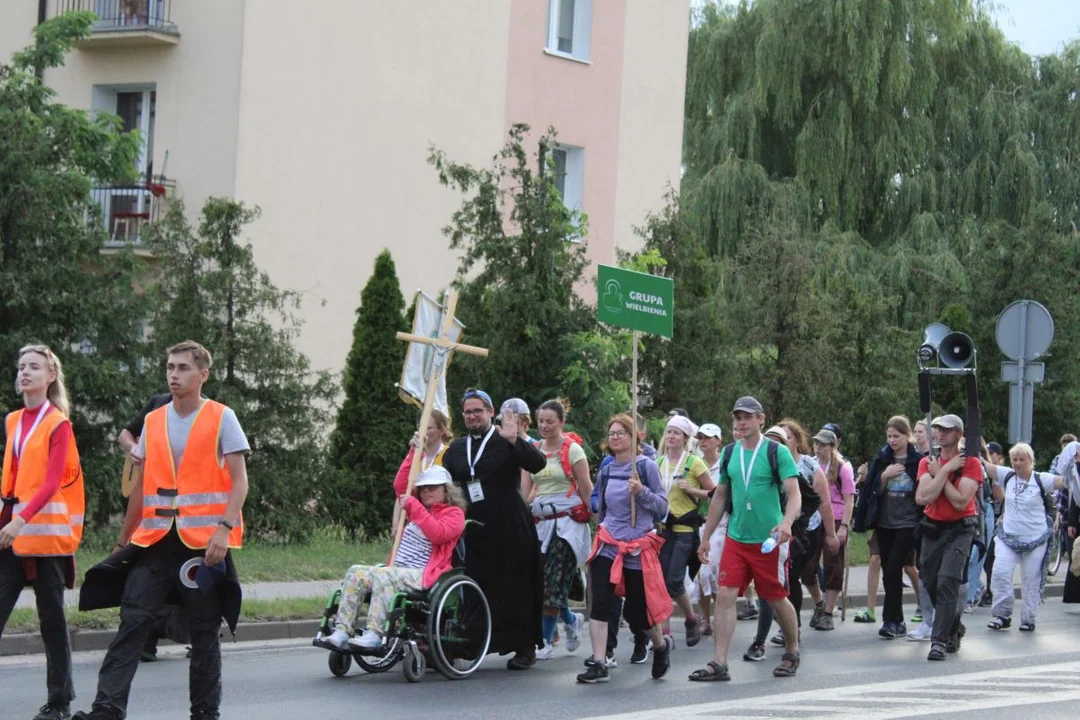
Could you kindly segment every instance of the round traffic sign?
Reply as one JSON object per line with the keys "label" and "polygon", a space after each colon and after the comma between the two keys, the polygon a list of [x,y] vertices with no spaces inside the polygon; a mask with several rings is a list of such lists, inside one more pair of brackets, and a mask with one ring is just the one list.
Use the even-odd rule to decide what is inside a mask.
{"label": "round traffic sign", "polygon": [[1054,322],[1048,310],[1038,302],[1030,300],[1019,300],[1008,305],[998,317],[995,331],[998,348],[1011,360],[1018,361],[1022,358],[1026,361],[1036,360],[1049,348],[1054,336]]}

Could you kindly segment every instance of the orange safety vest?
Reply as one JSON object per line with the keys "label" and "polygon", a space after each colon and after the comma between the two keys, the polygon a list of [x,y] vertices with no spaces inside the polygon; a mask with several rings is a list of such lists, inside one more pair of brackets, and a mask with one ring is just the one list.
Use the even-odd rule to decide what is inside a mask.
{"label": "orange safety vest", "polygon": [[[59,488],[34,517],[29,520],[13,543],[13,550],[16,555],[25,557],[73,555],[78,547],[83,534],[85,503],[83,476],[77,447],[72,434]],[[45,482],[49,456],[49,446],[52,434],[68,418],[55,407],[41,410],[44,414],[28,437],[20,438],[21,452],[19,457],[17,476],[13,471],[16,431],[20,428],[24,410],[16,410],[6,417],[7,436],[0,487],[4,503],[13,505],[13,516],[23,510]]]}
{"label": "orange safety vest", "polygon": [[[175,524],[182,542],[192,549],[205,549],[225,512],[232,483],[228,469],[218,453],[221,424],[226,406],[206,399],[196,413],[179,469],[175,468],[167,427],[168,405],[151,412],[146,418],[144,430],[146,455],[144,461],[142,518],[131,539],[132,544],[147,547],[161,540]],[[235,549],[242,546],[243,522],[242,514],[228,536],[228,546]]]}

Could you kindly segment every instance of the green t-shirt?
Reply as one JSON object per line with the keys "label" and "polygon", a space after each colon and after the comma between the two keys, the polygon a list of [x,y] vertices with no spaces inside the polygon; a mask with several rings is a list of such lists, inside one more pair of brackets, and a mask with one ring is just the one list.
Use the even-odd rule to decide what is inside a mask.
{"label": "green t-shirt", "polygon": [[[768,440],[764,440],[751,469],[750,465],[754,450],[744,448],[740,441],[733,448],[725,473],[721,473],[720,484],[730,484],[728,489],[732,494],[732,513],[728,527],[727,535],[739,542],[751,544],[763,543],[769,536],[772,529],[782,521],[785,512],[780,503],[780,489],[776,486],[767,456],[767,446]],[[797,476],[798,472],[792,456],[788,448],[780,443],[777,456],[780,481]],[[742,464],[747,464],[750,475],[749,487],[743,482]],[[747,511],[748,501],[752,509]]]}
{"label": "green t-shirt", "polygon": [[[662,484],[666,491],[670,517],[679,517],[694,510],[698,505],[698,501],[684,492],[678,485],[679,481],[685,479],[691,488],[701,488],[698,478],[704,475],[708,476],[708,468],[700,457],[695,455],[689,455],[678,467],[671,467],[672,462],[665,456],[658,458],[658,465]],[[682,525],[674,525],[672,529],[676,532],[696,532],[695,528]]]}
{"label": "green t-shirt", "polygon": [[[533,475],[537,496],[556,494],[565,495],[571,488],[570,478],[565,475],[560,459],[560,453],[557,451],[551,454],[544,452],[547,459],[547,465],[543,470]],[[569,458],[571,467],[579,461],[586,458],[586,454],[579,444],[571,443],[569,450]]]}

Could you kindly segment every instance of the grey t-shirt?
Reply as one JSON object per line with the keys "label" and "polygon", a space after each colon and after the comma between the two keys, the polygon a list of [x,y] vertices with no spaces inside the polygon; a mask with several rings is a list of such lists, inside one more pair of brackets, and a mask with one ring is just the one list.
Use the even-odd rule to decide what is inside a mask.
{"label": "grey t-shirt", "polygon": [[919,508],[915,501],[915,493],[916,487],[915,480],[905,471],[887,480],[885,492],[880,496],[877,526],[887,529],[898,529],[914,527],[921,520]]}
{"label": "grey t-shirt", "polygon": [[[182,417],[176,411],[172,402],[167,405],[167,424],[170,444],[174,460],[174,467],[179,469],[194,420],[197,415],[197,411]],[[218,442],[218,457],[237,452],[250,453],[250,446],[233,410],[226,407],[223,414]],[[145,443],[146,433],[142,432],[135,454],[145,459]]]}

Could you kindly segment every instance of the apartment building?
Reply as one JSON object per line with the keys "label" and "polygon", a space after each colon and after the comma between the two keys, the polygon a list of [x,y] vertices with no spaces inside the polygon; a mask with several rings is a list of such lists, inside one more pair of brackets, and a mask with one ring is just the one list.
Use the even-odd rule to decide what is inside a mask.
{"label": "apartment building", "polygon": [[527,122],[537,134],[554,125],[560,144],[554,155],[564,200],[589,216],[588,255],[593,262],[612,262],[616,249],[639,245],[632,229],[662,205],[665,188],[679,183],[689,0],[7,0],[0,4],[0,58],[29,43],[35,23],[70,10],[90,10],[99,16],[92,35],[69,56],[65,67],[46,72],[45,81],[68,106],[118,113],[127,129],[139,129],[144,140],[139,184],[95,188],[113,242],[135,242],[168,202],[181,197],[192,214],[211,196],[231,196],[262,208],[262,217],[247,230],[258,262],[279,286],[304,292],[302,347],[317,367],[339,370],[349,349],[355,309],[377,253],[391,249],[406,296],[420,288],[436,293],[452,279],[457,261],[441,232],[461,199],[440,185],[426,161],[431,145],[457,160],[486,166],[501,146],[511,123]]}

